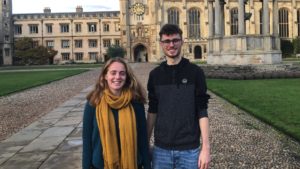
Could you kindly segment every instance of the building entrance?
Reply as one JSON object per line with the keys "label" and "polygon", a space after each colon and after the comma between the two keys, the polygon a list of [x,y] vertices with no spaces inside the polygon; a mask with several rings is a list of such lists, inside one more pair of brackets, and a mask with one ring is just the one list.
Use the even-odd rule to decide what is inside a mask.
{"label": "building entrance", "polygon": [[141,44],[137,45],[134,49],[134,61],[137,62],[148,62],[148,56],[147,49],[144,45]]}
{"label": "building entrance", "polygon": [[202,57],[202,48],[199,46],[195,46],[194,51],[194,58],[197,59],[201,59]]}

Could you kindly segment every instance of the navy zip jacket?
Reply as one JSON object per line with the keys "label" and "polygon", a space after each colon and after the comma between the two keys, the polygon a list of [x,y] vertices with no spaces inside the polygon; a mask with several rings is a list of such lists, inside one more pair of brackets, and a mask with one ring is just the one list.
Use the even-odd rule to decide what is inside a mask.
{"label": "navy zip jacket", "polygon": [[194,149],[200,146],[200,134],[199,119],[203,117],[207,117],[207,107],[210,96],[206,93],[207,91],[206,83],[204,74],[201,68],[194,64],[190,63],[188,59],[182,58],[178,65],[169,65],[165,62],[161,63],[160,65],[150,72],[147,88],[148,89],[149,107],[148,112],[157,114],[154,130],[155,145],[162,148],[172,150],[185,150]]}
{"label": "navy zip jacket", "polygon": [[[103,169],[104,166],[101,141],[98,127],[96,117],[96,108],[92,106],[87,102],[85,106],[83,120],[83,130],[82,134],[83,142],[82,165],[82,169],[91,169],[89,168]],[[137,133],[138,163],[139,168],[143,167],[145,169],[150,169],[150,159],[149,159],[147,134],[146,123],[145,112],[144,105],[141,103],[135,102],[131,102],[135,112],[136,118]],[[120,143],[119,137],[118,122],[118,110],[112,109],[115,120],[117,136],[118,143]]]}

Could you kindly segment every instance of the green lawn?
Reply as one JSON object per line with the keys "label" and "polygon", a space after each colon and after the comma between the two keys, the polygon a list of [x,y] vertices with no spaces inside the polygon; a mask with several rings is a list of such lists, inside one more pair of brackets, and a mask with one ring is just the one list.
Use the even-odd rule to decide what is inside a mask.
{"label": "green lawn", "polygon": [[266,122],[271,125],[296,139],[296,140],[300,141],[300,79],[281,79],[259,80],[231,80],[211,79],[207,79],[208,88],[215,93],[241,108],[245,110],[261,120]]}
{"label": "green lawn", "polygon": [[300,57],[291,57],[289,58],[282,58],[282,61],[297,61],[295,62],[299,61],[298,62],[300,61]]}
{"label": "green lawn", "polygon": [[81,68],[98,68],[102,66],[104,64],[69,64],[67,65],[38,65],[22,66],[0,66],[0,71],[3,70],[17,70],[40,69],[67,69],[74,68],[72,69]]}
{"label": "green lawn", "polygon": [[298,65],[299,67],[300,63],[300,58],[296,57],[293,57],[289,58],[282,58],[283,63],[285,64],[289,64]]}
{"label": "green lawn", "polygon": [[14,92],[19,91],[36,86],[43,84],[49,83],[49,82],[62,79],[66,77],[78,74],[86,71],[88,70],[82,69],[76,69],[74,70],[57,70],[43,71],[39,71],[9,72],[1,72],[0,70],[0,96],[3,96]]}

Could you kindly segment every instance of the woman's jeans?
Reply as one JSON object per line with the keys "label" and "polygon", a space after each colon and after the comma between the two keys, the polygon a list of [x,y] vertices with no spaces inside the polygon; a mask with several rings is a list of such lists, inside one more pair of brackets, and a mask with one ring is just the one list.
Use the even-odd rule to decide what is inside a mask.
{"label": "woman's jeans", "polygon": [[168,150],[160,148],[156,146],[154,146],[153,152],[153,156],[152,161],[153,169],[197,169],[198,167],[198,160],[200,148],[198,148],[190,150],[184,150],[180,151],[174,150]]}

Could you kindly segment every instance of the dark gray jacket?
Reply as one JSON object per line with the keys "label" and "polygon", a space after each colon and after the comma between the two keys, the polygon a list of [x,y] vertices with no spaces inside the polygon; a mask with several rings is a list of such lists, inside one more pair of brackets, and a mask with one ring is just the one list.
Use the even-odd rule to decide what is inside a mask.
{"label": "dark gray jacket", "polygon": [[205,78],[204,74],[201,68],[196,65],[189,62],[189,60],[182,58],[179,64],[170,66],[164,62],[159,66],[150,72],[147,88],[148,88],[149,108],[148,112],[157,114],[154,131],[155,145],[162,148],[174,150],[185,150],[197,148],[200,144],[200,134],[199,119],[203,117],[207,117],[207,105],[210,97],[206,92],[207,90]]}

